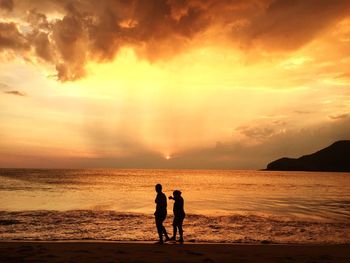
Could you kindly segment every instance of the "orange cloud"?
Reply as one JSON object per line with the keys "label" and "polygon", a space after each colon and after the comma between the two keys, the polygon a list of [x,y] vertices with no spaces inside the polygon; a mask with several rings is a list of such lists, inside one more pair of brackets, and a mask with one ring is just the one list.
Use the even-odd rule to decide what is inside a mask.
{"label": "orange cloud", "polygon": [[[1,0],[0,7],[7,10],[6,17],[17,19],[17,25],[13,23],[0,23],[0,50],[10,49],[15,50],[32,48],[38,58],[55,65],[58,79],[62,81],[74,80],[85,76],[85,65],[90,61],[111,61],[123,46],[133,46],[139,55],[151,60],[172,56],[192,46],[192,40],[214,28],[207,37],[214,40],[223,36],[231,40],[231,44],[240,45],[245,48],[253,48],[257,47],[266,51],[290,51],[301,47],[313,39],[320,33],[349,14],[350,2],[346,0],[311,0],[307,1],[299,0],[234,0],[225,1],[209,0],[204,1],[194,0],[168,0],[100,1],[97,5],[95,0],[76,1],[62,0],[32,1],[19,1]],[[30,29],[18,31],[21,21],[29,24]],[[60,16],[52,19],[52,12],[60,12]]]}
{"label": "orange cloud", "polygon": [[26,38],[19,32],[15,23],[0,23],[0,52],[3,50],[8,49],[16,51],[21,51],[27,49],[29,49],[30,46]]}
{"label": "orange cloud", "polygon": [[0,9],[2,8],[6,10],[11,11],[13,8],[13,1],[11,0],[0,0]]}
{"label": "orange cloud", "polygon": [[274,0],[269,4],[255,16],[250,19],[248,25],[238,30],[238,34],[242,34],[248,44],[254,44],[261,45],[264,49],[271,50],[294,50],[314,39],[319,33],[324,31],[344,17],[349,16],[350,6],[350,2],[345,0],[337,0],[333,1],[327,0]]}

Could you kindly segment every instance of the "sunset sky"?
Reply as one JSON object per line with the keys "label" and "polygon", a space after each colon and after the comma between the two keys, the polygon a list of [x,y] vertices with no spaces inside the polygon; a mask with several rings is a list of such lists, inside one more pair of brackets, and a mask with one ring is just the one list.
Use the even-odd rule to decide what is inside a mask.
{"label": "sunset sky", "polygon": [[224,168],[247,169],[264,168],[268,162],[283,156],[295,157],[318,150],[340,139],[350,139],[350,0],[99,0],[0,0],[0,167],[51,167],[66,168],[105,167],[136,168]]}

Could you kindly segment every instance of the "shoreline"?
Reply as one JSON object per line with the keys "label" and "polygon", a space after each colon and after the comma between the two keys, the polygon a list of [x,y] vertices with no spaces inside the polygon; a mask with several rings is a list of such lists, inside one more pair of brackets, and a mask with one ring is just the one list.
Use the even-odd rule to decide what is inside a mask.
{"label": "shoreline", "polygon": [[[350,246],[350,242],[346,243],[285,243],[280,243],[267,241],[267,242],[262,241],[253,243],[254,242],[202,242],[204,241],[197,242],[193,242],[184,240],[186,241],[182,244],[170,241],[171,242],[166,242],[162,245],[224,245],[241,246],[239,245],[246,246]],[[5,243],[100,243],[123,244],[155,244],[156,240],[101,240],[87,239],[53,240],[20,240],[22,239],[2,240],[0,238],[0,244]]]}
{"label": "shoreline", "polygon": [[34,262],[64,262],[68,261],[89,262],[166,262],[350,262],[350,244],[345,244],[256,244],[234,243],[191,243],[177,244],[167,243],[163,245],[159,245],[153,244],[153,241],[103,241],[81,240],[57,241],[20,241],[13,240],[9,241],[0,241],[0,262],[25,262],[29,261]]}

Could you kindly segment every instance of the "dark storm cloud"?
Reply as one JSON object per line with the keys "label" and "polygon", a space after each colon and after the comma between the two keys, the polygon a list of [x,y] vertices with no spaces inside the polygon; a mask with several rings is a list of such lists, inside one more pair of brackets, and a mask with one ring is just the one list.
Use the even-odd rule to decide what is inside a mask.
{"label": "dark storm cloud", "polygon": [[12,0],[0,0],[0,10],[1,8],[3,9],[7,9],[5,10],[11,11],[13,9],[13,5],[14,5]]}
{"label": "dark storm cloud", "polygon": [[17,51],[27,50],[30,46],[27,39],[18,31],[17,26],[15,23],[1,23],[0,21],[0,53],[2,50],[9,49]]}
{"label": "dark storm cloud", "polygon": [[250,22],[248,28],[242,28],[242,33],[247,39],[247,43],[257,42],[267,49],[278,50],[292,50],[300,47],[313,39],[316,35],[335,23],[345,16],[349,16],[350,6],[350,2],[346,0],[277,0],[271,2],[261,14],[253,18]]}
{"label": "dark storm cloud", "polygon": [[[17,26],[11,23],[3,24],[0,28],[0,51],[6,49],[16,50],[28,48],[29,44],[39,58],[56,66],[58,79],[62,81],[78,79],[85,75],[85,66],[88,61],[111,61],[123,45],[134,46],[138,55],[151,60],[172,56],[191,46],[191,40],[201,33],[214,26],[221,29],[217,34],[224,34],[231,39],[233,44],[238,44],[245,48],[254,48],[256,45],[268,51],[292,50],[302,46],[310,41],[330,26],[349,14],[350,1],[344,0],[252,0],[248,1],[238,0],[230,0],[226,1],[210,0],[201,1],[197,0],[112,0],[99,1],[91,0],[78,1],[70,0],[50,0],[18,1],[1,0],[1,7],[11,11],[15,16],[25,18],[33,29],[25,34],[18,31]],[[53,11],[62,13],[62,17],[55,19],[48,19]]]}

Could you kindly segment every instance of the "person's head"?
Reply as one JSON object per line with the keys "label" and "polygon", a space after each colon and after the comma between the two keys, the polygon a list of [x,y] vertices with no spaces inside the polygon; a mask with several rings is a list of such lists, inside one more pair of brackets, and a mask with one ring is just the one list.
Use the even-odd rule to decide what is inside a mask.
{"label": "person's head", "polygon": [[162,185],[161,184],[157,184],[155,187],[155,189],[157,193],[161,193],[162,191]]}
{"label": "person's head", "polygon": [[174,198],[181,196],[181,191],[177,190],[174,190],[173,193]]}

